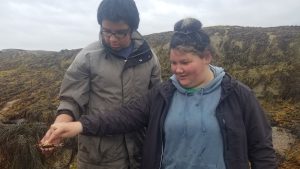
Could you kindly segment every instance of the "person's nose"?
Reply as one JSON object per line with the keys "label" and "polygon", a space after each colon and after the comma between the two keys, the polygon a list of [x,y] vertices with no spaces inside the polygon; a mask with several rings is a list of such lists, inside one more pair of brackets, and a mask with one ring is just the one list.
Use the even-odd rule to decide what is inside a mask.
{"label": "person's nose", "polygon": [[118,40],[113,33],[109,38],[110,41],[117,41]]}
{"label": "person's nose", "polygon": [[175,68],[175,73],[178,74],[183,73],[184,70],[183,69],[180,65],[177,65]]}

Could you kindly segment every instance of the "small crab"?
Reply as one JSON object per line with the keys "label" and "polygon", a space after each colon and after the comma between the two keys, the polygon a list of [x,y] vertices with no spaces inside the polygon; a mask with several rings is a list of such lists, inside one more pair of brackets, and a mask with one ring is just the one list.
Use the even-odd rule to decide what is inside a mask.
{"label": "small crab", "polygon": [[41,143],[37,144],[38,147],[42,149],[55,148],[62,147],[65,145],[63,143],[57,144],[50,144],[47,142],[43,143]]}

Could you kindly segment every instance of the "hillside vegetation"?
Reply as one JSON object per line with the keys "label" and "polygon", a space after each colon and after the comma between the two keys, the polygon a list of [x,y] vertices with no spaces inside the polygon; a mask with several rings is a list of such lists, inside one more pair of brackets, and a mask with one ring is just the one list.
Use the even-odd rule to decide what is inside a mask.
{"label": "hillside vegetation", "polygon": [[[280,168],[285,169],[300,168],[300,107],[299,103],[300,95],[300,27],[296,26],[286,27],[263,28],[222,26],[204,28],[210,36],[212,41],[214,64],[222,67],[233,76],[251,87],[259,99],[265,110],[273,126],[283,127],[290,130],[297,138],[297,142],[292,146],[296,148],[288,150],[284,156],[280,156],[281,163]],[[52,156],[48,158],[41,157],[35,146],[49,125],[54,120],[54,115],[58,102],[57,98],[61,81],[65,71],[79,51],[79,49],[73,50],[63,50],[58,52],[42,51],[28,51],[17,49],[8,49],[0,51],[0,139],[0,164],[5,168],[20,168],[20,166],[29,166],[33,169],[38,168],[58,168],[57,159]],[[162,67],[162,74],[164,81],[171,76],[168,55],[168,45],[172,32],[165,32],[149,35],[145,37],[158,56]],[[70,151],[74,145],[70,143],[68,149],[59,155],[69,160],[70,155]],[[22,158],[32,162],[26,164]]]}

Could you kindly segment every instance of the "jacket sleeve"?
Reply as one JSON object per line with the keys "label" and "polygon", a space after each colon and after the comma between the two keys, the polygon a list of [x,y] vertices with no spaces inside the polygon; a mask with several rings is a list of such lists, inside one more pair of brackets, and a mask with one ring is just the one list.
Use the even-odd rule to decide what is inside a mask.
{"label": "jacket sleeve", "polygon": [[276,156],[273,148],[272,139],[272,129],[269,123],[261,106],[251,90],[248,88],[241,88],[246,90],[240,92],[244,94],[243,99],[240,99],[244,102],[242,104],[244,108],[244,121],[247,132],[248,152],[249,160],[251,164],[251,169],[273,169],[277,168]]}
{"label": "jacket sleeve", "polygon": [[148,91],[147,95],[133,99],[119,109],[113,112],[98,113],[94,114],[82,115],[79,120],[82,124],[83,130],[82,134],[87,135],[100,135],[98,136],[107,135],[120,134],[127,133],[141,129],[142,127],[146,127],[148,122],[150,111],[150,106],[149,99],[150,95]]}
{"label": "jacket sleeve", "polygon": [[162,82],[161,75],[161,68],[158,58],[154,52],[152,50],[153,56],[153,58],[154,66],[151,73],[151,77],[149,87],[150,90],[153,86],[155,86]]}
{"label": "jacket sleeve", "polygon": [[57,111],[66,110],[72,112],[74,118],[77,119],[80,117],[81,112],[85,111],[85,107],[88,102],[89,98],[90,83],[89,76],[90,69],[89,58],[84,49],[82,51],[78,53],[74,60],[67,70],[65,74],[61,85],[59,97],[60,103]]}

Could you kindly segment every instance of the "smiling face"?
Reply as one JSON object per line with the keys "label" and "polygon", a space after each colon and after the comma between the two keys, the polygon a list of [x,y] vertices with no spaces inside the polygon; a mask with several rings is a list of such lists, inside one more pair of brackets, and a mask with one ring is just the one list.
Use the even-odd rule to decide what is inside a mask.
{"label": "smiling face", "polygon": [[125,48],[129,46],[131,42],[131,34],[129,26],[125,23],[121,21],[119,22],[114,22],[107,20],[103,20],[102,23],[101,34],[104,42],[114,50],[118,51],[119,50]]}
{"label": "smiling face", "polygon": [[211,56],[209,52],[204,52],[205,57],[204,55],[202,58],[197,54],[190,52],[184,52],[180,50],[176,49],[171,49],[170,53],[170,57],[171,69],[172,73],[175,74],[176,78],[182,87],[187,88],[191,88],[199,86],[207,83],[214,77],[211,77],[211,72],[209,66],[209,65],[211,61]]}

